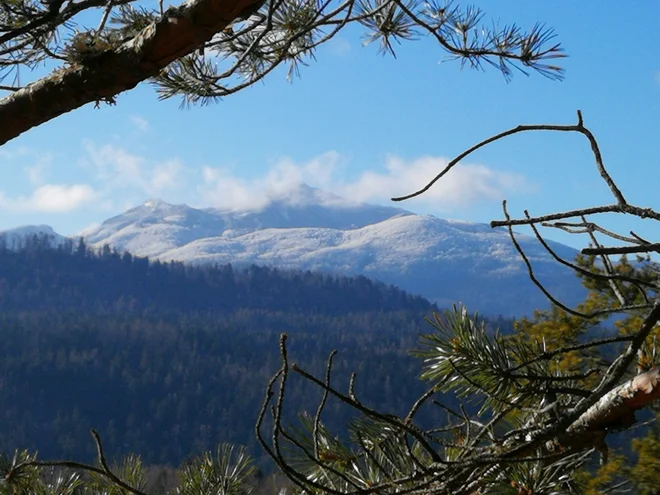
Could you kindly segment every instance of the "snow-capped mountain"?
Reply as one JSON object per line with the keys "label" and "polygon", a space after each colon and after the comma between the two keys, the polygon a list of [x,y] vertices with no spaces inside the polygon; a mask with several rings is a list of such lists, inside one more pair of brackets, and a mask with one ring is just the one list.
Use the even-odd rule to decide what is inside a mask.
{"label": "snow-capped mountain", "polygon": [[57,233],[48,225],[30,225],[28,226],[23,226],[10,229],[4,231],[0,231],[0,241],[7,247],[12,248],[20,244],[24,240],[34,235],[41,237],[46,237],[50,241],[51,245],[61,245],[67,238]]}
{"label": "snow-capped mountain", "polygon": [[335,195],[306,185],[301,186],[288,192],[286,196],[275,198],[259,209],[249,210],[196,209],[185,205],[173,205],[158,199],[152,199],[115,217],[108,219],[99,226],[82,233],[87,242],[92,245],[101,245],[107,243],[122,250],[127,250],[135,254],[162,258],[166,252],[186,245],[196,240],[225,235],[238,235],[265,229],[287,229],[311,227],[344,230],[358,228],[377,223],[399,215],[413,215],[408,211],[398,208],[350,203]]}
{"label": "snow-capped mountain", "polygon": [[[512,316],[531,313],[534,309],[548,307],[546,299],[529,280],[527,270],[504,229],[492,229],[486,224],[444,220],[431,216],[417,215],[399,208],[351,203],[331,194],[304,185],[282,197],[276,197],[260,208],[252,210],[195,209],[185,205],[172,205],[160,200],[150,200],[82,234],[90,246],[100,247],[105,244],[140,255],[167,261],[174,260],[195,263],[265,264],[279,267],[305,269],[347,274],[362,274],[422,295],[444,307],[459,301],[484,314]],[[570,304],[580,301],[584,292],[573,272],[557,264],[533,238],[519,234],[518,240],[534,265],[536,275],[558,298]],[[564,245],[549,242],[558,254],[568,259],[574,258],[578,251]]]}

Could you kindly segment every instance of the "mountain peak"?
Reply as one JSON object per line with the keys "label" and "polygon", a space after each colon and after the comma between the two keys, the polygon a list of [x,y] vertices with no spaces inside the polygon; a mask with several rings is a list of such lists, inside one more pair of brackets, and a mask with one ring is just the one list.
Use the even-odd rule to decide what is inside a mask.
{"label": "mountain peak", "polygon": [[147,208],[153,209],[166,208],[174,206],[174,205],[163,200],[158,198],[150,198],[143,202],[141,206]]}

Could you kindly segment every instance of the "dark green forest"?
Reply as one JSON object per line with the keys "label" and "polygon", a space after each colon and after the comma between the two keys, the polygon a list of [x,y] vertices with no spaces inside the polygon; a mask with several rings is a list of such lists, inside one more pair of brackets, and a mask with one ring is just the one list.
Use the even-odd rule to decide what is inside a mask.
{"label": "dark green forest", "polygon": [[[279,366],[278,339],[282,331],[289,334],[290,359],[321,375],[328,355],[334,349],[340,351],[335,362],[335,383],[348,383],[351,370],[357,372],[356,391],[363,401],[383,411],[402,415],[425,389],[417,378],[421,363],[407,354],[416,345],[419,334],[430,331],[424,319],[438,309],[426,300],[363,277],[350,278],[253,266],[239,271],[228,266],[191,267],[178,263],[153,262],[105,248],[98,253],[72,241],[52,249],[47,238],[32,236],[17,246],[0,245],[0,395],[2,399],[0,445],[6,453],[20,447],[38,451],[41,458],[92,459],[95,450],[88,433],[93,426],[101,434],[109,457],[138,452],[148,464],[176,465],[222,441],[248,446],[258,459],[263,456],[255,441],[254,426],[268,379]],[[291,422],[297,411],[314,411],[321,392],[306,384],[292,380],[289,391]],[[328,404],[326,422],[341,431],[348,413],[337,404]],[[438,421],[439,411],[431,409],[422,413],[421,422]],[[512,325],[500,318],[499,325]]]}

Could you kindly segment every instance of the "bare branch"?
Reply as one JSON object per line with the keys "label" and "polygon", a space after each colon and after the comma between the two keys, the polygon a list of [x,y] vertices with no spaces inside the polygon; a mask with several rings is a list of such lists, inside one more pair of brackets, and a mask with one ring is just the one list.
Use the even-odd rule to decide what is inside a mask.
{"label": "bare branch", "polygon": [[[607,282],[622,307],[628,304],[617,284],[612,278],[615,274],[613,264],[607,255],[602,255],[600,256],[603,266],[605,272],[609,278]],[[592,229],[588,233],[591,240],[596,247],[601,247]],[[582,215],[582,221],[586,224],[586,217]],[[639,285],[637,287],[641,290],[642,294],[646,295]]]}
{"label": "bare branch", "polygon": [[[634,277],[616,274],[612,271],[606,275],[587,270],[575,263],[569,262],[560,257],[550,246],[540,234],[535,224],[531,222],[530,227],[538,241],[555,260],[561,264],[572,269],[586,277],[607,282],[614,281],[621,281],[628,282],[637,287],[648,304],[640,306],[635,304],[629,305],[624,302],[619,308],[615,308],[617,312],[624,310],[643,309],[651,306],[643,286],[651,288],[656,288],[656,284]],[[527,210],[524,211],[526,218],[531,218]]]}
{"label": "bare branch", "polygon": [[646,244],[638,237],[627,237],[608,230],[593,222],[588,222],[585,220],[579,223],[569,222],[557,222],[551,223],[547,222],[540,224],[544,227],[555,228],[573,234],[581,234],[585,233],[598,232],[611,238],[624,242],[640,244]]}
{"label": "bare branch", "polygon": [[572,346],[560,347],[551,351],[546,351],[529,360],[510,368],[509,372],[515,372],[538,361],[545,360],[550,360],[560,355],[576,351],[617,343],[628,342],[632,340],[634,336],[619,336],[603,339],[595,340],[582,344],[577,344]]}
{"label": "bare branch", "polygon": [[413,193],[404,196],[392,198],[392,201],[401,201],[415,197],[420,195],[427,191],[439,180],[463,159],[479,149],[494,142],[509,136],[523,132],[538,131],[575,132],[582,134],[588,139],[596,162],[597,170],[609,188],[619,207],[625,207],[627,203],[621,192],[618,188],[605,168],[597,142],[591,131],[584,126],[581,112],[578,109],[578,123],[575,125],[521,125],[503,132],[484,140],[465,151],[449,162],[442,171],[425,186],[421,189]]}
{"label": "bare branch", "polygon": [[636,254],[656,252],[660,252],[660,243],[650,243],[641,245],[634,246],[604,247],[584,248],[581,250],[582,254],[589,255],[611,255],[632,254]]}
{"label": "bare branch", "polygon": [[[570,308],[559,301],[544,287],[536,277],[531,263],[518,242],[516,238],[511,225],[508,225],[509,235],[512,243],[519,254],[522,258],[528,270],[528,274],[530,279],[543,293],[551,302],[569,314],[587,319],[593,318],[599,314],[588,314],[580,312]],[[506,201],[503,201],[503,211],[506,219],[510,222],[510,216],[506,207]]]}

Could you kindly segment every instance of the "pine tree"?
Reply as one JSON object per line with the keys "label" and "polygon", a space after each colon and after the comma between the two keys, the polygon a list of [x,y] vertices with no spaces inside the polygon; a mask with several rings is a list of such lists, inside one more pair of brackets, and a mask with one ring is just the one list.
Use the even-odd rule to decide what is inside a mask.
{"label": "pine tree", "polygon": [[[549,62],[564,55],[552,32],[539,23],[526,33],[515,25],[500,26],[482,20],[483,14],[471,5],[464,8],[445,1],[345,0],[323,2],[314,0],[191,0],[166,9],[163,0],[157,5],[145,0],[5,0],[0,3],[0,94],[5,93],[0,103],[0,146],[33,127],[87,104],[115,104],[118,95],[147,80],[155,85],[161,99],[181,95],[184,104],[204,104],[235,93],[259,81],[280,65],[287,65],[289,79],[314,57],[316,48],[350,25],[361,25],[370,41],[378,43],[380,51],[394,54],[394,47],[400,40],[409,41],[425,35],[433,38],[448,55],[474,67],[487,63],[494,66],[509,79],[515,69],[537,71],[551,78],[561,78],[562,69]],[[55,68],[48,76],[35,78],[35,67],[45,65]]]}

